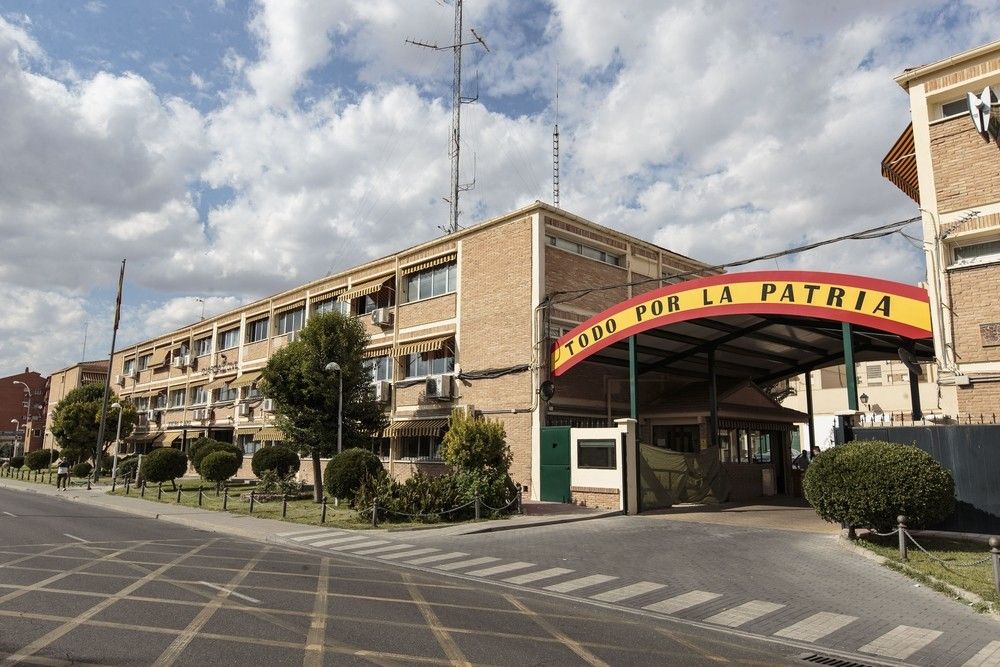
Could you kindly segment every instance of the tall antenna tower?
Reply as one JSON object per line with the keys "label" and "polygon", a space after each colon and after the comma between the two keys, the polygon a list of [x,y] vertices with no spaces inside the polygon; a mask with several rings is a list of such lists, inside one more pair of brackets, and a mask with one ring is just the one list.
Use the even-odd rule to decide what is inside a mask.
{"label": "tall antenna tower", "polygon": [[553,205],[558,209],[560,201],[560,185],[559,181],[560,177],[559,152],[559,128],[558,124],[559,116],[559,71],[557,62],[556,71],[555,113],[555,119],[553,135]]}
{"label": "tall antenna tower", "polygon": [[450,209],[448,233],[453,233],[458,230],[459,206],[459,192],[471,190],[472,184],[464,186],[459,184],[460,144],[460,114],[461,104],[474,102],[479,97],[463,98],[461,94],[461,57],[463,47],[478,44],[488,52],[490,51],[483,38],[473,29],[469,29],[475,41],[462,42],[462,0],[454,0],[455,8],[453,44],[449,46],[439,46],[435,44],[406,39],[406,43],[438,51],[451,49],[453,51],[454,69],[452,98],[453,108],[450,147],[449,154],[451,158],[451,188],[449,201]]}

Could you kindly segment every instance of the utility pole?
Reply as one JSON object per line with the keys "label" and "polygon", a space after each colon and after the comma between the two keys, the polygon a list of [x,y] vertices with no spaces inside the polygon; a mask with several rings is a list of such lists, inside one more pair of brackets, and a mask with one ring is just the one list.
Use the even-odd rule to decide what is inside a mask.
{"label": "utility pole", "polygon": [[558,209],[560,202],[560,189],[559,140],[559,128],[558,124],[559,116],[559,72],[557,63],[556,72],[555,111],[555,118],[553,136],[553,205]]}
{"label": "utility pole", "polygon": [[452,99],[452,122],[449,154],[451,158],[450,209],[448,233],[454,233],[458,230],[459,206],[459,191],[471,189],[471,186],[464,187],[459,184],[460,148],[461,139],[460,132],[460,109],[462,104],[475,101],[479,97],[463,98],[461,94],[461,59],[463,47],[478,44],[488,52],[490,51],[483,38],[473,29],[469,29],[475,41],[462,42],[462,0],[454,0],[455,7],[453,44],[449,46],[439,46],[435,44],[406,39],[406,43],[438,51],[452,49],[454,64]]}

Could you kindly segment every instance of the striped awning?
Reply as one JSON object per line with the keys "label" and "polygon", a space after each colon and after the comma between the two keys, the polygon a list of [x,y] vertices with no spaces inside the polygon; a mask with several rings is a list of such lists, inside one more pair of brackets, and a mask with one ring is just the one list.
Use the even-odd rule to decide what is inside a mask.
{"label": "striped awning", "polygon": [[452,340],[453,336],[449,335],[441,337],[413,342],[400,344],[393,349],[392,354],[395,357],[406,356],[412,354],[422,353],[444,349],[448,343]]}
{"label": "striped awning", "polygon": [[448,427],[449,418],[438,418],[436,419],[427,419],[400,421],[396,421],[390,424],[383,432],[383,437],[404,436],[433,436],[440,435],[442,430]]}
{"label": "striped awning", "polygon": [[235,376],[231,376],[229,377],[221,378],[217,378],[210,384],[206,387],[209,391],[221,388],[228,383],[231,387],[235,379]]}
{"label": "striped awning", "polygon": [[401,268],[401,274],[405,275],[417,272],[454,261],[457,256],[455,251],[447,254]]}
{"label": "striped awning", "polygon": [[266,427],[255,433],[252,441],[260,442],[263,441],[270,441],[283,440],[284,436],[280,430],[274,427]]}
{"label": "striped awning", "polygon": [[166,447],[172,447],[176,442],[183,439],[183,433],[178,432],[176,433],[167,433],[163,434],[162,445]]}
{"label": "striped awning", "polygon": [[158,351],[154,351],[151,359],[148,364],[148,367],[160,366],[166,362],[170,355],[170,348]]}
{"label": "striped awning", "polygon": [[384,345],[380,347],[368,348],[362,353],[362,357],[367,359],[385,356],[391,356],[392,352],[392,345]]}
{"label": "striped awning", "polygon": [[920,204],[919,185],[912,122],[907,127],[896,141],[881,163],[881,174],[917,203]]}
{"label": "striped awning", "polygon": [[737,429],[763,431],[764,430],[789,431],[799,430],[795,423],[761,421],[734,419],[719,419],[719,428],[726,429]]}
{"label": "striped awning", "polygon": [[252,371],[246,372],[243,375],[229,383],[230,388],[235,389],[251,385],[259,379],[261,375],[261,371]]}
{"label": "striped awning", "polygon": [[304,309],[306,301],[302,300],[291,303],[281,305],[274,308],[274,314],[276,315],[300,309]]}
{"label": "striped awning", "polygon": [[341,294],[337,299],[343,302],[349,302],[357,298],[375,293],[379,291],[392,276],[382,276],[382,277],[361,283],[349,290]]}

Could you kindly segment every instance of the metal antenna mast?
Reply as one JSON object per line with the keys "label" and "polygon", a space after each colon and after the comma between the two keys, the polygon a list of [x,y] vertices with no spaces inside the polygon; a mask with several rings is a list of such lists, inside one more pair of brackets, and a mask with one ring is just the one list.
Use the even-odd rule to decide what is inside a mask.
{"label": "metal antenna mast", "polygon": [[443,46],[407,39],[406,43],[438,51],[452,49],[454,59],[454,70],[452,99],[453,107],[450,145],[451,169],[451,188],[449,200],[450,210],[448,234],[458,231],[459,205],[459,191],[470,190],[472,186],[463,186],[459,184],[460,128],[460,108],[463,103],[469,103],[478,99],[478,95],[473,98],[462,98],[461,93],[461,56],[463,46],[479,44],[489,53],[489,49],[484,40],[474,29],[469,29],[475,41],[462,42],[462,0],[454,0],[455,8],[453,44],[449,46]]}
{"label": "metal antenna mast", "polygon": [[559,153],[559,128],[558,124],[559,116],[559,71],[557,62],[556,71],[555,113],[555,119],[553,137],[553,205],[558,209],[560,201],[560,185],[559,180],[560,176]]}

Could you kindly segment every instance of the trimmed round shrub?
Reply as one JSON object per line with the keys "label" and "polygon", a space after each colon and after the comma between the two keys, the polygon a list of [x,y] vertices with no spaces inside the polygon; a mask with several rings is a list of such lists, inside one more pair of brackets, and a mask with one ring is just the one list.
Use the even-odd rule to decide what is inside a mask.
{"label": "trimmed round shrub", "polygon": [[11,457],[9,462],[10,466],[15,469],[19,469],[23,467],[25,463],[25,457],[20,455]]}
{"label": "trimmed round shrub", "polygon": [[33,471],[45,469],[49,467],[52,456],[52,453],[48,450],[43,449],[29,452],[25,455],[24,460],[28,468]]}
{"label": "trimmed round shrub", "polygon": [[251,461],[251,466],[254,476],[261,477],[265,471],[274,471],[280,477],[299,471],[301,460],[297,453],[287,447],[279,446],[269,446],[257,450],[254,454]]}
{"label": "trimmed round shrub", "polygon": [[887,530],[896,525],[898,515],[905,515],[909,527],[929,527],[948,517],[954,507],[954,483],[951,473],[923,451],[913,446],[874,440],[850,442],[823,452],[812,461],[803,476],[803,488],[806,499],[819,515],[828,521],[841,522],[851,527],[863,527]]}
{"label": "trimmed round shrub", "polygon": [[178,449],[164,447],[155,449],[143,457],[141,468],[141,476],[148,482],[156,483],[170,481],[183,476],[187,470],[188,460],[184,452]]}
{"label": "trimmed round shrub", "polygon": [[119,461],[116,471],[117,476],[121,479],[128,478],[134,478],[138,467],[138,455],[131,455],[120,460]]}
{"label": "trimmed round shrub", "polygon": [[214,482],[218,485],[235,475],[242,463],[242,457],[231,452],[225,451],[215,451],[207,454],[201,459],[201,474],[207,481]]}
{"label": "trimmed round shrub", "polygon": [[200,475],[204,476],[201,467],[202,462],[206,456],[213,453],[220,452],[228,452],[242,458],[243,453],[241,448],[235,444],[216,441],[210,441],[196,448],[194,452],[190,455],[191,463],[194,468]]}
{"label": "trimmed round shrub", "polygon": [[323,484],[328,494],[336,498],[349,499],[353,497],[365,479],[369,477],[377,477],[386,473],[379,458],[369,451],[357,448],[352,448],[343,451],[332,458],[328,463],[324,473]]}
{"label": "trimmed round shrub", "polygon": [[72,476],[79,478],[84,478],[89,477],[94,467],[88,462],[83,462],[76,465],[72,468]]}

